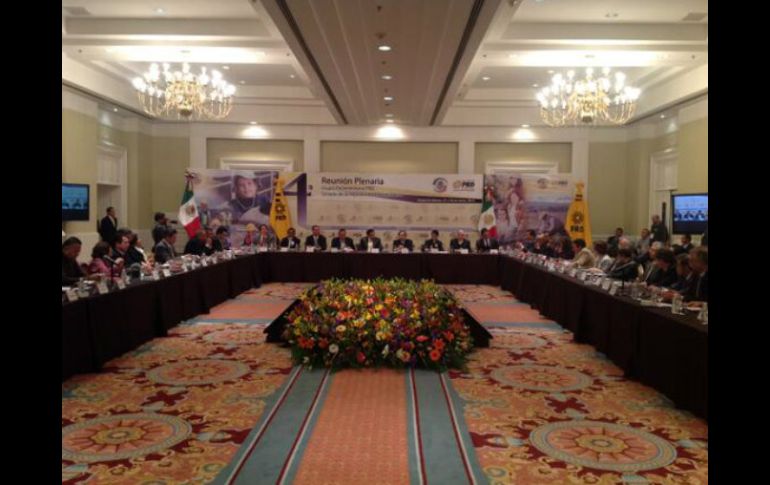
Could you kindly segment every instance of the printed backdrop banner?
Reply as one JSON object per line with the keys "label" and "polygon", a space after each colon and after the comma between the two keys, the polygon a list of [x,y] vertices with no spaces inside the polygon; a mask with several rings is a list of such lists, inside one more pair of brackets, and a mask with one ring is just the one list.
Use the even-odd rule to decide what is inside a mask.
{"label": "printed backdrop banner", "polygon": [[348,235],[356,239],[364,235],[366,229],[374,227],[386,245],[395,239],[398,230],[405,229],[417,246],[429,237],[430,230],[437,229],[446,243],[459,228],[468,231],[474,241],[482,205],[484,187],[492,187],[498,234],[501,243],[509,243],[524,236],[528,228],[541,232],[563,233],[565,216],[575,190],[569,175],[552,175],[508,174],[491,176],[452,174],[391,175],[344,173],[315,173],[202,169],[192,169],[194,194],[202,225],[215,229],[222,225],[229,227],[233,246],[240,246],[249,224],[269,226],[276,185],[279,179],[283,186],[283,200],[288,218],[302,240],[310,234],[312,225],[319,225],[323,233],[330,236],[341,227],[348,229]]}
{"label": "printed backdrop banner", "polygon": [[309,225],[317,224],[323,229],[343,227],[353,229],[379,228],[383,229],[444,230],[475,230],[482,201],[482,175],[392,175],[337,173],[308,174],[307,221]]}
{"label": "printed backdrop banner", "polygon": [[560,174],[556,175],[542,174],[506,173],[485,176],[484,185],[492,195],[492,201],[495,213],[498,238],[501,244],[508,244],[524,238],[528,230],[534,230],[538,233],[566,234],[564,223],[574,192],[574,185],[570,175]]}

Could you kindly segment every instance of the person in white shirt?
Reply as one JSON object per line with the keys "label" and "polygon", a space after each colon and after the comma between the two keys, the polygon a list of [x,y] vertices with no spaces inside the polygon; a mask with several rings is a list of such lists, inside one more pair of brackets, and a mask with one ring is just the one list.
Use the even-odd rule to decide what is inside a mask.
{"label": "person in white shirt", "polygon": [[614,262],[614,258],[610,257],[608,253],[609,247],[607,242],[602,240],[594,242],[594,251],[596,254],[596,267],[600,269],[606,273],[608,273]]}

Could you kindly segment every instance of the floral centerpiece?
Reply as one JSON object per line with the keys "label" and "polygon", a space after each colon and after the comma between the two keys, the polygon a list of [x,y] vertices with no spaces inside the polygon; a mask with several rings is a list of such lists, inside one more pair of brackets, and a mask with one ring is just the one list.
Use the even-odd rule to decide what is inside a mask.
{"label": "floral centerpiece", "polygon": [[432,281],[412,281],[400,279],[352,280],[333,279],[324,281],[304,293],[287,317],[288,322],[283,337],[291,345],[294,361],[308,366],[341,367],[423,367],[439,370],[462,367],[473,346],[473,340],[458,303],[450,293]]}

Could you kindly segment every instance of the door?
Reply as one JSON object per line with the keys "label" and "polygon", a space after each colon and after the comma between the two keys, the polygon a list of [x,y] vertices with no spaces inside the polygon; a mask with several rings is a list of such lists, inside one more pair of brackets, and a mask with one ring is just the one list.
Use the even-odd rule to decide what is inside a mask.
{"label": "door", "polygon": [[652,215],[660,215],[671,233],[671,212],[670,203],[671,193],[675,191],[677,187],[678,153],[673,149],[669,149],[664,151],[652,154],[650,160],[650,202],[647,223],[650,223]]}

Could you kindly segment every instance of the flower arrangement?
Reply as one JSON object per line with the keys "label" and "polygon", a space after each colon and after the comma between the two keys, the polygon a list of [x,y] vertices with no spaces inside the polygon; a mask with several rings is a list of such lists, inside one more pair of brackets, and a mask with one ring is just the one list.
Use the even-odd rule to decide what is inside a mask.
{"label": "flower arrangement", "polygon": [[288,322],[283,337],[291,345],[294,362],[312,367],[423,367],[443,371],[450,367],[457,368],[463,367],[468,353],[473,349],[473,341],[468,327],[464,321],[462,312],[453,296],[443,288],[432,281],[412,281],[400,279],[350,280],[333,279],[324,281],[303,294],[288,316]]}

